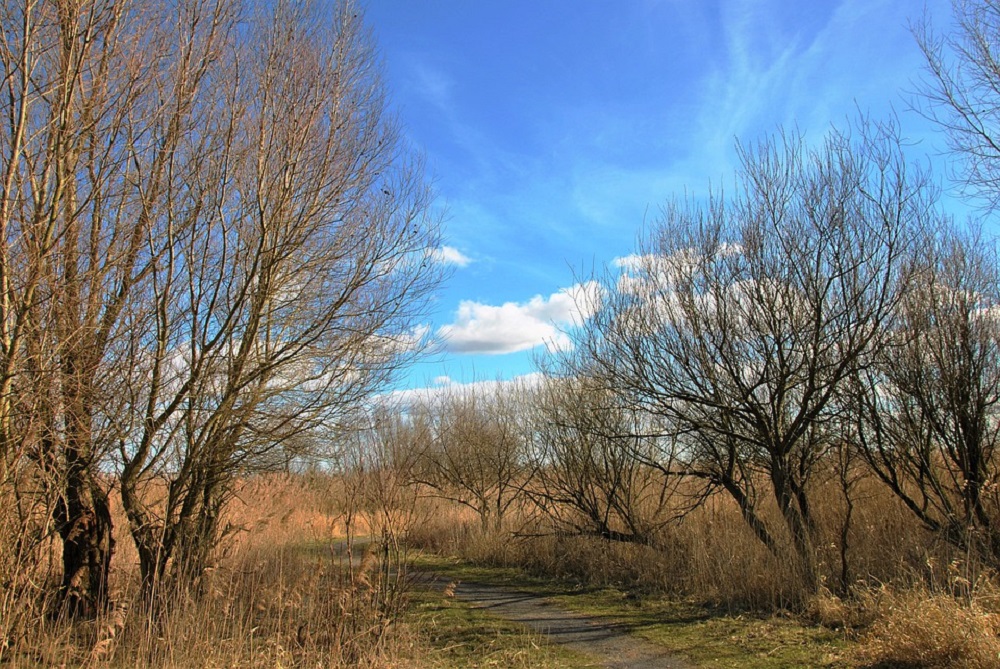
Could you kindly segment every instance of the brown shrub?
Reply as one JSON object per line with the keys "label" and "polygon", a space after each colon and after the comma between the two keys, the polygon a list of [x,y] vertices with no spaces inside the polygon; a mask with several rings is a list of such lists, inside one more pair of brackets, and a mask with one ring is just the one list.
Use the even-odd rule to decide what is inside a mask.
{"label": "brown shrub", "polygon": [[[471,514],[438,499],[429,524],[414,529],[409,536],[416,546],[461,557],[482,564],[522,567],[536,574],[602,585],[616,585],[658,591],[701,600],[732,611],[751,610],[765,612],[793,609],[817,616],[815,593],[806,591],[792,561],[771,553],[750,531],[734,501],[718,493],[674,524],[661,529],[652,547],[611,542],[592,536],[567,536],[564,527],[556,527],[525,502],[499,532],[482,532]],[[851,490],[853,505],[844,545],[844,525],[848,518],[844,494],[835,471],[819,472],[810,489],[816,528],[815,546],[821,589],[852,609],[845,624],[863,625],[867,615],[859,609],[857,599],[883,583],[907,588],[913,583],[959,591],[956,575],[927,567],[933,564],[963,564],[964,580],[971,583],[989,570],[922,528],[912,515],[878,480],[854,472]],[[776,531],[775,539],[791,553],[790,538],[781,533],[782,523],[776,504],[765,498],[760,503],[759,513]]]}
{"label": "brown shrub", "polygon": [[879,599],[875,620],[863,638],[862,644],[856,653],[856,661],[867,666],[882,667],[904,667],[972,669],[994,669],[1000,665],[1000,616],[983,610],[975,600],[964,604],[949,594],[933,594],[919,587],[903,591],[885,591]]}

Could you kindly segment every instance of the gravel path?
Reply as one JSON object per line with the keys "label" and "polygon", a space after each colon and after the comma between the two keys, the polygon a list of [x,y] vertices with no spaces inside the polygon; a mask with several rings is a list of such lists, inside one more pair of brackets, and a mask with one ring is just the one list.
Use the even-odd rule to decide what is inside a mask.
{"label": "gravel path", "polygon": [[[536,632],[546,635],[553,643],[564,645],[572,650],[593,657],[594,661],[585,667],[602,667],[610,669],[689,669],[691,665],[654,644],[629,634],[626,626],[614,625],[563,609],[550,603],[540,596],[529,593],[490,585],[460,582],[454,589],[454,596],[476,608],[485,610],[497,616],[521,623]],[[438,588],[444,587],[443,583],[438,582]]]}

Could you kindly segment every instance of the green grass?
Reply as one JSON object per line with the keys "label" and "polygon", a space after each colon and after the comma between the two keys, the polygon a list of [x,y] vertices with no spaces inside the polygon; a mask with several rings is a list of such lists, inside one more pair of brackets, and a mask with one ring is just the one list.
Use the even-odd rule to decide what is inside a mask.
{"label": "green grass", "polygon": [[414,659],[420,667],[436,669],[475,669],[491,667],[505,667],[529,669],[569,669],[588,665],[587,659],[576,653],[548,643],[542,636],[528,631],[521,625],[498,618],[454,599],[445,597],[439,592],[423,590],[414,592],[412,606],[402,622],[415,631],[419,639]]}
{"label": "green grass", "polygon": [[680,602],[656,596],[637,597],[613,588],[591,588],[529,576],[515,569],[475,566],[450,558],[420,554],[414,563],[417,569],[436,572],[450,579],[493,584],[530,591],[546,596],[564,608],[630,627],[632,633],[662,646],[686,658],[699,667],[710,669],[744,668],[749,669],[837,668],[850,666],[845,657],[849,645],[843,633],[810,624],[792,616],[761,617],[752,615],[732,615],[690,602]]}
{"label": "green grass", "polygon": [[[586,657],[548,642],[543,636],[528,630],[521,625],[484,612],[435,590],[417,588],[409,596],[409,605],[400,623],[408,630],[412,641],[409,656],[404,652],[403,660],[413,667],[424,669],[471,669],[509,667],[516,669],[571,669],[591,665]],[[344,542],[337,542],[337,550],[331,550],[330,541],[302,542],[295,550],[305,556],[335,556],[335,561],[347,561]],[[421,553],[414,553],[416,569],[444,573],[434,567],[444,563]],[[372,539],[359,536],[354,543],[356,549],[355,562],[360,563],[364,549]],[[493,569],[493,578],[502,578],[502,572]],[[517,572],[510,570],[509,576],[514,577]]]}
{"label": "green grass", "polygon": [[688,602],[680,602],[658,597],[634,599],[615,589],[606,588],[556,596],[553,600],[566,608],[628,626],[637,635],[667,648],[689,659],[700,667],[715,669],[744,668],[767,669],[786,669],[808,667],[845,667],[849,665],[842,658],[847,647],[843,634],[824,628],[808,624],[794,617],[762,617],[750,615],[730,615]]}

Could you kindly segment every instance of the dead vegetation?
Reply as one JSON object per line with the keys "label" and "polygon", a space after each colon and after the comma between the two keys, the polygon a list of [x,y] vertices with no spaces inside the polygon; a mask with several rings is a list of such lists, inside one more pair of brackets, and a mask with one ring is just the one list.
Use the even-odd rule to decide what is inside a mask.
{"label": "dead vegetation", "polygon": [[483,532],[472,514],[457,507],[436,510],[431,524],[418,526],[410,535],[415,544],[485,565],[516,567],[543,578],[556,578],[586,586],[608,586],[621,589],[631,601],[665,597],[696,603],[706,611],[769,617],[793,615],[799,620],[838,631],[848,645],[841,662],[851,666],[890,667],[996,667],[1000,640],[1000,601],[996,573],[973,554],[960,551],[919,524],[897,499],[869,476],[857,482],[853,523],[848,534],[851,582],[847,591],[838,594],[842,554],[837,544],[846,507],[834,476],[817,489],[815,507],[823,549],[817,557],[822,585],[816,593],[803,599],[791,566],[780,563],[747,529],[736,505],[720,496],[685,516],[683,521],[662,531],[653,546],[562,533],[523,506],[525,517],[511,518],[504,532]]}
{"label": "dead vegetation", "polygon": [[[38,579],[38,589],[5,596],[3,666],[179,667],[186,666],[422,666],[420,658],[434,665],[436,642],[408,621],[412,592],[405,573],[408,551],[420,545],[483,564],[520,567],[536,575],[583,585],[605,585],[620,589],[628,606],[664,596],[699,604],[703,610],[751,617],[787,616],[792,596],[789,574],[747,530],[734,505],[720,497],[662,533],[654,546],[546,531],[545,520],[524,500],[499,529],[483,526],[473,509],[420,494],[408,496],[409,513],[381,514],[378,503],[361,495],[364,484],[329,475],[266,475],[242,483],[225,520],[233,529],[212,564],[189,589],[174,594],[166,615],[152,616],[142,608],[136,557],[125,541],[115,557],[112,591],[117,605],[106,615],[85,623],[45,617],[44,578],[57,578],[58,570],[43,563],[22,566],[26,580]],[[824,587],[794,614],[798,620],[836,630],[850,643],[842,661],[852,666],[987,667],[996,655],[1000,600],[993,573],[925,530],[873,481],[861,481],[856,502],[851,593],[840,597]],[[832,539],[844,507],[833,479],[819,492],[817,512]],[[820,562],[824,575],[833,580],[840,571],[832,545]],[[492,652],[526,661],[521,653],[501,644]],[[58,558],[57,538],[51,536],[45,552]],[[449,624],[457,624],[459,611],[448,611]],[[367,537],[383,535],[391,540],[368,543]]]}
{"label": "dead vegetation", "polygon": [[[122,550],[114,555],[113,610],[88,622],[48,617],[38,594],[57,572],[21,563],[19,572],[26,581],[38,579],[38,590],[5,591],[0,618],[4,624],[0,664],[13,667],[51,666],[164,667],[215,666],[267,667],[286,666],[381,666],[403,645],[411,645],[410,632],[398,624],[406,606],[408,587],[405,555],[388,550],[383,542],[369,541],[370,519],[362,512],[354,517],[352,534],[344,525],[355,503],[344,496],[343,482],[332,478],[271,475],[240,484],[239,501],[228,510],[225,520],[233,529],[212,562],[189,586],[163,595],[171,600],[156,607],[140,595],[138,566],[134,551]],[[59,549],[53,539],[43,549],[54,556]]]}

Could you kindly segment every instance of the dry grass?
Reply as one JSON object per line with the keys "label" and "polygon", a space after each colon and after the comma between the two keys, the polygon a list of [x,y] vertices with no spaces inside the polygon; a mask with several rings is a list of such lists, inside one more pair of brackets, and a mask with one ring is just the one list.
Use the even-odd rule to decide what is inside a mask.
{"label": "dry grass", "polygon": [[[847,629],[860,641],[853,661],[872,667],[1000,667],[1000,590],[992,573],[920,529],[900,506],[874,482],[862,481],[855,490],[855,510],[848,543],[849,589],[843,590],[840,537],[844,515],[843,497],[833,483],[822,484],[814,493],[820,540],[817,557],[825,587],[803,599],[794,571],[763,548],[749,532],[734,506],[721,496],[661,533],[656,546],[637,546],[557,533],[525,503],[501,532],[484,532],[473,513],[380,480],[366,483],[378,489],[377,497],[334,477],[267,476],[243,482],[228,512],[229,535],[219,549],[216,563],[191,590],[174,594],[166,614],[155,620],[136,603],[137,561],[118,504],[113,502],[118,540],[113,567],[113,592],[118,606],[100,621],[70,624],[45,618],[46,594],[58,574],[58,541],[45,531],[44,513],[0,516],[0,663],[12,667],[256,667],[419,666],[439,663],[432,639],[402,621],[408,589],[400,570],[386,568],[405,559],[404,534],[410,543],[487,565],[520,567],[538,575],[642,593],[664,593],[730,611],[783,612],[795,601],[801,617],[830,628]],[[379,537],[379,551],[350,550],[345,537]],[[524,650],[504,647],[499,656]]]}
{"label": "dry grass", "polygon": [[983,609],[978,600],[963,603],[950,594],[936,594],[916,588],[903,591],[887,590],[879,596],[873,623],[864,635],[862,644],[855,655],[860,665],[875,667],[904,667],[972,669],[995,669],[1000,663],[1000,614]]}
{"label": "dry grass", "polygon": [[[137,562],[124,519],[116,516],[117,548],[113,564],[115,609],[96,621],[68,623],[43,617],[44,602],[32,602],[32,592],[4,590],[1,615],[21,610],[31,613],[18,616],[0,615],[3,635],[3,667],[61,666],[74,667],[386,667],[401,646],[413,646],[405,627],[395,625],[405,609],[407,589],[405,572],[395,561],[402,556],[369,544],[350,552],[344,535],[343,488],[336,479],[269,476],[242,483],[227,516],[230,537],[220,546],[217,562],[192,587],[164,598],[161,615],[153,616],[138,602],[137,594]],[[355,531],[368,532],[363,513],[353,519]],[[38,573],[24,570],[25,580]],[[51,553],[56,547],[50,542],[45,548]]]}
{"label": "dry grass", "polygon": [[[870,667],[1000,667],[1000,591],[993,571],[924,530],[892,495],[871,479],[859,479],[852,492],[854,507],[845,550],[841,543],[846,510],[842,491],[833,477],[818,483],[812,494],[818,529],[817,558],[821,580],[819,593],[805,593],[788,561],[775,558],[749,531],[734,504],[719,496],[660,534],[657,547],[621,544],[590,537],[560,535],[523,507],[523,517],[511,519],[505,533],[484,533],[465,511],[438,506],[435,523],[412,537],[421,545],[480,564],[518,567],[537,575],[566,579],[594,586],[613,586],[636,592],[657,592],[702,602],[717,610],[786,615],[790,607],[803,619],[831,629],[843,629],[860,643],[852,662]],[[764,516],[779,528],[776,508],[764,508]],[[847,556],[846,573],[841,557]]]}
{"label": "dry grass", "polygon": [[[414,545],[441,553],[453,554],[483,565],[518,566],[535,573],[600,585],[626,586],[695,598],[732,610],[775,611],[804,603],[803,586],[789,559],[770,553],[748,528],[735,504],[727,496],[717,495],[657,536],[654,547],[611,542],[593,537],[567,536],[525,504],[501,532],[483,532],[469,510],[446,505],[437,499],[423,502],[434,507],[428,515],[432,520],[409,535]],[[989,572],[967,561],[967,557],[925,531],[902,505],[875,481],[869,479],[855,485],[854,507],[845,549],[841,539],[845,516],[843,495],[833,480],[818,483],[812,495],[817,527],[816,560],[823,589],[848,598],[884,584],[903,586],[927,582],[939,586],[955,579],[927,568],[929,564],[947,564],[965,560],[969,579]],[[774,503],[764,503],[762,513],[789,556],[792,552]]]}
{"label": "dry grass", "polygon": [[[0,483],[0,663],[9,661],[17,649],[29,643],[33,634],[44,622],[45,611],[49,608],[52,591],[50,584],[57,582],[60,567],[52,525],[49,521],[50,510],[43,483],[22,472],[9,472],[10,478]],[[21,494],[14,494],[15,482]]]}
{"label": "dry grass", "polygon": [[351,578],[327,557],[308,558],[279,549],[267,552],[249,552],[204,575],[202,593],[176,593],[166,613],[157,618],[138,608],[119,607],[115,613],[97,621],[70,625],[51,623],[39,631],[31,647],[23,647],[10,666],[206,667],[376,666],[392,652],[393,597],[386,595],[392,585],[380,581],[374,567],[358,570]]}

